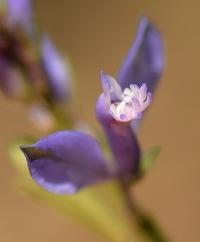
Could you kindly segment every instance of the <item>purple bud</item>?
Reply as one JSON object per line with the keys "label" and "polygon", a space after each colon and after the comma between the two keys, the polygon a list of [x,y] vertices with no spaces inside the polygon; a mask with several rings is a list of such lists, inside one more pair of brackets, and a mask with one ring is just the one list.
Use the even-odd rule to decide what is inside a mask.
{"label": "purple bud", "polygon": [[164,59],[163,42],[160,34],[153,24],[149,22],[149,21],[146,17],[142,17],[139,23],[138,30],[136,34],[136,38],[123,63],[118,74],[118,77],[119,83],[123,89],[130,86],[131,83],[137,84],[139,87],[142,83],[146,83],[148,88],[152,93],[162,73],[164,65]]}
{"label": "purple bud", "polygon": [[46,72],[49,83],[51,94],[56,101],[65,101],[69,98],[71,90],[70,91],[71,72],[69,64],[57,51],[48,37],[45,36],[42,40],[42,44],[41,48],[42,54],[42,60],[45,71]]}
{"label": "purple bud", "polygon": [[15,27],[15,26],[19,26],[23,28],[27,33],[32,34],[34,30],[34,25],[33,21],[34,17],[32,6],[32,1],[30,0],[7,0],[8,10],[8,15],[10,23]]}
{"label": "purple bud", "polygon": [[80,188],[110,179],[111,175],[108,169],[107,163],[96,140],[88,135],[78,131],[61,131],[48,136],[40,140],[35,144],[27,146],[21,146],[21,149],[24,153],[26,157],[30,173],[35,182],[47,190],[54,193],[61,194],[72,194],[78,191]]}

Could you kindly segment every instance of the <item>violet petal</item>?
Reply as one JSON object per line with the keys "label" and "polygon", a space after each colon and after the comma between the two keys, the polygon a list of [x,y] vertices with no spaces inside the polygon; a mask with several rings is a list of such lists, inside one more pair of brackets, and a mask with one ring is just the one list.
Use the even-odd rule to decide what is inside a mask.
{"label": "violet petal", "polygon": [[34,16],[32,2],[31,0],[7,0],[8,10],[8,14],[10,23],[14,26],[18,25],[24,28],[25,31],[30,34],[33,34],[34,28]]}
{"label": "violet petal", "polygon": [[36,144],[25,146],[21,146],[21,149],[25,155],[27,160],[29,170],[32,177],[35,181],[37,183],[48,191],[59,194],[72,194],[78,191],[79,189],[89,185],[104,181],[111,178],[111,174],[108,170],[108,166],[99,146],[95,139],[88,135],[78,131],[61,131],[41,139]]}
{"label": "violet petal", "polygon": [[109,99],[109,102],[121,100],[122,91],[121,88],[114,78],[111,76],[102,71],[101,72],[101,81],[103,89],[106,99]]}
{"label": "violet petal", "polygon": [[154,25],[150,23],[147,17],[142,17],[139,23],[138,30],[136,34],[136,38],[123,63],[118,74],[118,78],[117,79],[122,88],[123,89],[130,86],[131,83],[138,84],[136,85],[140,86],[144,83],[146,83],[149,91],[153,91],[156,85],[158,80],[160,77],[163,70],[164,64],[164,59],[163,42],[160,34]]}
{"label": "violet petal", "polygon": [[52,95],[55,100],[60,101],[64,101],[69,98],[71,89],[70,86],[70,82],[71,76],[69,63],[67,63],[64,59],[58,52],[53,45],[53,44],[47,36],[44,36],[42,40],[41,46],[42,56],[42,61],[49,81],[50,89]]}

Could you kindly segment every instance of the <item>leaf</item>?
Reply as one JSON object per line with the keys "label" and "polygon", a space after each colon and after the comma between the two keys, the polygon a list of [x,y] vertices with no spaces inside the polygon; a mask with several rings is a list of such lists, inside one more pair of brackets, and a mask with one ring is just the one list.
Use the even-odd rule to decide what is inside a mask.
{"label": "leaf", "polygon": [[140,171],[141,175],[143,175],[147,173],[153,165],[160,152],[160,147],[157,146],[152,148],[146,152],[142,154],[142,156],[140,164]]}

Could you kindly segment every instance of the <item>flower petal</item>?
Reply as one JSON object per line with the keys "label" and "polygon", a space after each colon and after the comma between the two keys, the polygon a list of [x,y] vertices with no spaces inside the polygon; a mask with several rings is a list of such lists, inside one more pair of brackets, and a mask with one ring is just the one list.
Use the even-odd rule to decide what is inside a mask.
{"label": "flower petal", "polygon": [[42,40],[41,46],[42,56],[42,60],[49,82],[51,93],[52,94],[54,99],[58,101],[65,101],[69,98],[71,90],[70,86],[71,72],[69,64],[64,59],[57,51],[53,45],[53,44],[47,36],[44,36]]}
{"label": "flower petal", "polygon": [[33,179],[41,186],[47,190],[54,193],[61,194],[67,193],[68,194],[72,194],[76,192],[81,188],[95,183],[104,181],[111,178],[106,161],[97,142],[90,136],[78,131],[61,131],[48,136],[40,140],[36,144],[25,146],[21,146],[21,149],[24,153],[26,157],[30,173]]}
{"label": "flower petal", "polygon": [[121,88],[117,82],[112,76],[108,75],[102,71],[101,72],[101,81],[103,89],[106,99],[110,102],[121,100],[122,92]]}
{"label": "flower petal", "polygon": [[145,83],[144,82],[140,88],[139,93],[139,99],[141,103],[145,101],[147,96],[147,87]]}
{"label": "flower petal", "polygon": [[32,34],[34,30],[34,24],[33,19],[34,21],[34,16],[32,2],[31,0],[7,0],[8,7],[8,11],[9,19],[10,23],[14,26],[18,25],[22,27],[30,34]]}
{"label": "flower petal", "polygon": [[163,70],[164,64],[164,59],[163,42],[160,34],[153,24],[149,22],[149,21],[146,17],[142,17],[139,23],[138,29],[135,40],[132,46],[119,71],[117,80],[119,80],[119,83],[123,89],[130,86],[131,83],[137,84],[140,87],[142,83],[146,83],[149,91],[150,89],[151,93],[155,87],[157,82],[160,77]]}

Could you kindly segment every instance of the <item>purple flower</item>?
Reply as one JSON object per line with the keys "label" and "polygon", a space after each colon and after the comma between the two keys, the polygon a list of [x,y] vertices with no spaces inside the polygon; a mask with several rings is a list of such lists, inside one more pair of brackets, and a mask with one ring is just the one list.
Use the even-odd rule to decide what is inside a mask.
{"label": "purple flower", "polygon": [[162,41],[158,32],[153,25],[149,23],[147,19],[143,17],[140,22],[135,42],[122,66],[118,77],[119,83],[112,77],[102,72],[101,77],[103,92],[98,99],[96,107],[96,114],[99,121],[102,126],[108,141],[113,157],[113,166],[107,165],[111,163],[106,161],[102,151],[94,138],[81,132],[71,131],[59,132],[42,139],[33,145],[20,147],[26,156],[30,173],[35,181],[44,188],[55,193],[73,193],[86,186],[118,177],[119,178],[128,181],[138,174],[138,170],[140,158],[140,148],[136,137],[132,127],[132,123],[140,119],[144,110],[150,105],[152,97],[151,93],[155,86],[156,82],[160,76],[163,66],[163,62]]}
{"label": "purple flower", "polygon": [[47,36],[46,36],[42,38],[42,44],[41,48],[42,56],[42,63],[48,79],[51,95],[55,101],[66,101],[70,96],[71,89],[70,87],[71,75],[70,71],[71,72],[69,64],[58,52],[55,48],[50,40]]}
{"label": "purple flower", "polygon": [[163,43],[160,35],[156,28],[150,23],[146,17],[142,17],[139,23],[139,25],[135,40],[130,50],[121,67],[117,78],[119,83],[112,77],[102,73],[101,78],[104,94],[101,95],[97,104],[97,116],[104,130],[114,157],[118,165],[119,171],[127,177],[128,171],[136,174],[139,165],[140,151],[136,137],[133,131],[133,128],[137,128],[142,116],[142,112],[148,107],[151,102],[152,96],[151,92],[147,92],[147,88],[151,91],[153,91],[162,72],[164,64],[163,51]]}
{"label": "purple flower", "polygon": [[34,28],[34,20],[33,22],[34,16],[32,7],[32,1],[30,0],[7,0],[8,13],[8,17],[10,22],[14,27],[18,26],[22,28],[29,34],[33,34]]}

